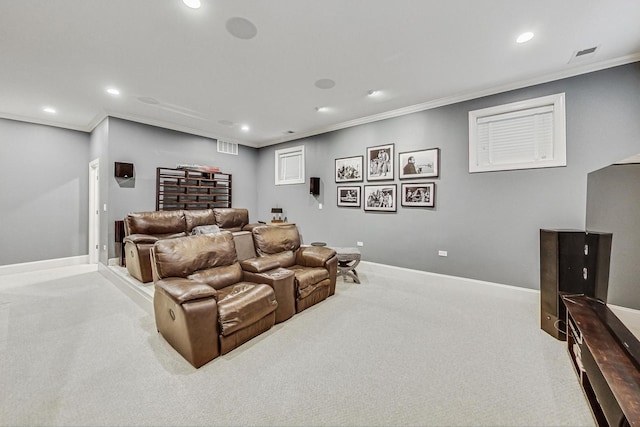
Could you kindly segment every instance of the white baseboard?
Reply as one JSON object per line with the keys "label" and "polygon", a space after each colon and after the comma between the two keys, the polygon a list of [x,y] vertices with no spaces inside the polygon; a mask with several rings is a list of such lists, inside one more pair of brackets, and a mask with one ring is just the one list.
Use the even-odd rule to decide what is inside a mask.
{"label": "white baseboard", "polygon": [[65,267],[77,265],[89,264],[89,259],[88,255],[79,256],[28,262],[0,266],[0,275],[5,275],[30,272],[55,268]]}
{"label": "white baseboard", "polygon": [[453,279],[465,282],[483,285],[492,286],[527,292],[539,293],[539,289],[533,289],[479,280],[430,272],[382,264],[366,261],[362,261],[358,266],[358,270],[362,269],[364,271],[369,271],[373,273],[384,275],[392,275],[396,277],[401,274],[410,279],[417,279],[421,276],[440,277]]}

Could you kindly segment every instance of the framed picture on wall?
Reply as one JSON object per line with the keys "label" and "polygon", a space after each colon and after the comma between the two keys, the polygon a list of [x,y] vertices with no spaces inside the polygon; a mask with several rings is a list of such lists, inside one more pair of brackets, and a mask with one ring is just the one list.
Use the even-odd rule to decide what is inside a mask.
{"label": "framed picture on wall", "polygon": [[363,156],[355,156],[353,157],[339,158],[335,160],[335,183],[348,182],[354,182],[363,181]]}
{"label": "framed picture on wall", "polygon": [[369,211],[396,212],[396,196],[397,184],[388,184],[386,185],[364,185],[364,210]]}
{"label": "framed picture on wall", "polygon": [[430,149],[420,150],[399,153],[399,179],[405,179],[433,178],[439,176],[439,148],[434,148]]}
{"label": "framed picture on wall", "polygon": [[435,207],[435,183],[431,182],[429,183],[403,183],[401,186],[401,203],[403,207]]}
{"label": "framed picture on wall", "polygon": [[337,206],[348,207],[361,207],[361,186],[337,186]]}
{"label": "framed picture on wall", "polygon": [[371,181],[376,180],[394,180],[394,144],[388,144],[386,145],[376,146],[367,148],[367,180]]}

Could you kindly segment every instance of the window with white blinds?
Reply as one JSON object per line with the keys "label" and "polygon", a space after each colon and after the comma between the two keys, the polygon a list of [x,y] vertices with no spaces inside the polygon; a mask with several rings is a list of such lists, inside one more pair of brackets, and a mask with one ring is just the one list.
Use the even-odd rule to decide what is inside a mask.
{"label": "window with white blinds", "polygon": [[469,172],[480,172],[521,169],[566,166],[565,112],[564,93],[555,95],[469,112]]}
{"label": "window with white blinds", "polygon": [[275,185],[299,184],[305,182],[304,153],[304,145],[290,148],[278,150],[275,151]]}
{"label": "window with white blinds", "polygon": [[217,151],[220,153],[236,155],[238,155],[238,145],[239,144],[230,142],[219,140],[217,140]]}

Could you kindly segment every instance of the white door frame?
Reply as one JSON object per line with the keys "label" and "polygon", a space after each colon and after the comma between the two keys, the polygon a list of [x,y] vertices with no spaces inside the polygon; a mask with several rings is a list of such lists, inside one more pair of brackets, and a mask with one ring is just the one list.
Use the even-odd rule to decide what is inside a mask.
{"label": "white door frame", "polygon": [[88,251],[90,264],[97,264],[99,261],[99,256],[100,252],[99,248],[100,242],[100,211],[99,207],[100,203],[99,170],[99,159],[95,159],[89,163],[89,225],[88,236],[89,242]]}

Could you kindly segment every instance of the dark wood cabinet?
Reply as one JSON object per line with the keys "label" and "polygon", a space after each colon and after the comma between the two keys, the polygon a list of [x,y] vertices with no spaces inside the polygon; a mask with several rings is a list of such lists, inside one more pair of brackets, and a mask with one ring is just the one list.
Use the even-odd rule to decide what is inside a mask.
{"label": "dark wood cabinet", "polygon": [[183,209],[188,210],[222,208],[228,208],[232,206],[232,175],[220,172],[210,172],[186,169],[157,168],[156,196],[156,210],[174,210]]}
{"label": "dark wood cabinet", "polygon": [[612,239],[612,233],[592,232],[577,230],[556,230],[540,229],[540,264],[541,328],[554,337],[561,340],[566,340],[565,308],[561,300],[561,293],[585,295],[596,298],[604,302],[607,301],[610,255]]}
{"label": "dark wood cabinet", "polygon": [[566,306],[566,322],[568,326],[567,349],[582,388],[598,426],[640,426],[640,364],[638,358],[640,354],[640,343],[604,303],[593,298],[582,296],[565,296],[562,301]]}

